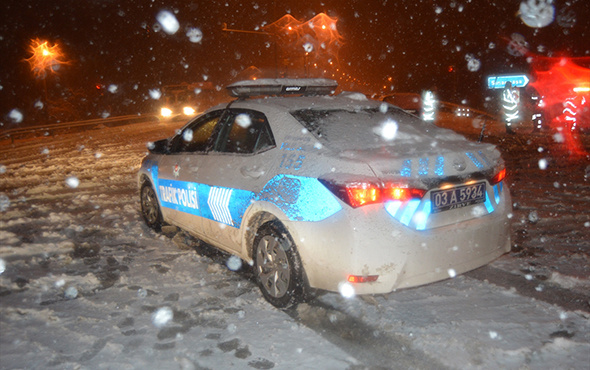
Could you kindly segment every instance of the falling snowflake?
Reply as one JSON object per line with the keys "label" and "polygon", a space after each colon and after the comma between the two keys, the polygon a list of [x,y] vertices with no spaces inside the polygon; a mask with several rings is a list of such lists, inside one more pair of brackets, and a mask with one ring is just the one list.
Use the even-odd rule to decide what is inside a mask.
{"label": "falling snowflake", "polygon": [[303,45],[303,47],[305,51],[305,52],[310,53],[314,50],[313,44],[308,42]]}
{"label": "falling snowflake", "polygon": [[202,31],[198,28],[189,28],[186,33],[186,35],[189,39],[190,42],[195,43],[199,43],[202,41],[203,35]]}
{"label": "falling snowflake", "polygon": [[538,162],[539,169],[543,170],[547,169],[547,167],[548,163],[546,159],[540,159]]}
{"label": "falling snowflake", "polygon": [[230,334],[234,334],[237,330],[237,326],[234,324],[232,323],[227,326],[227,330]]}
{"label": "falling snowflake", "polygon": [[67,186],[71,188],[76,188],[79,186],[80,182],[78,178],[74,176],[69,176],[65,181]]}
{"label": "falling snowflake", "polygon": [[343,282],[338,285],[338,289],[343,298],[352,298],[355,296],[355,292],[354,288],[351,283],[345,282]]}
{"label": "falling snowflake", "polygon": [[23,114],[17,109],[12,109],[14,110],[11,110],[8,116],[14,123],[18,123],[22,122],[23,118]]}
{"label": "falling snowflake", "polygon": [[153,313],[152,318],[152,322],[156,327],[160,328],[164,326],[173,319],[173,311],[168,307],[162,307]]}
{"label": "falling snowflake", "polygon": [[394,139],[396,137],[398,129],[398,125],[397,122],[391,119],[387,119],[381,126],[375,128],[374,130],[375,134],[379,135],[380,136],[385,140],[389,141]]}
{"label": "falling snowflake", "polygon": [[108,86],[108,90],[109,92],[114,94],[115,93],[118,91],[118,86],[114,84],[112,84]]}
{"label": "falling snowflake", "polygon": [[182,138],[183,136],[183,140],[187,142],[191,142],[193,139],[193,130],[189,128],[187,128],[183,133]]}
{"label": "falling snowflake", "polygon": [[69,287],[65,290],[64,295],[64,297],[67,299],[75,299],[78,295],[78,290],[74,287]]}
{"label": "falling snowflake", "polygon": [[226,266],[227,266],[229,270],[236,271],[237,271],[241,268],[242,264],[242,260],[238,257],[234,255],[231,255],[226,262]]}
{"label": "falling snowflake", "polygon": [[555,14],[555,10],[552,0],[529,0],[521,2],[519,11],[521,19],[527,26],[535,28],[541,28],[547,26],[553,22]]}
{"label": "falling snowflake", "polygon": [[248,128],[252,123],[250,116],[246,114],[240,114],[238,115],[237,115],[235,120],[236,124],[243,128]]}
{"label": "falling snowflake", "polygon": [[467,66],[468,70],[472,72],[476,72],[480,69],[481,65],[481,62],[471,54],[467,54],[465,57],[465,58],[467,61]]}
{"label": "falling snowflake", "polygon": [[528,51],[529,47],[528,43],[523,35],[517,33],[513,33],[507,47],[507,50],[510,55],[519,57],[525,55]]}
{"label": "falling snowflake", "polygon": [[155,100],[158,100],[161,96],[162,94],[160,90],[158,89],[150,89],[149,92],[150,97]]}
{"label": "falling snowflake", "polygon": [[553,136],[553,140],[558,143],[562,143],[565,142],[565,138],[564,138],[563,134],[559,133],[555,133]]}
{"label": "falling snowflake", "polygon": [[178,30],[180,26],[178,21],[172,13],[168,11],[161,11],[156,18],[159,23],[162,27],[165,32],[169,34],[175,34]]}

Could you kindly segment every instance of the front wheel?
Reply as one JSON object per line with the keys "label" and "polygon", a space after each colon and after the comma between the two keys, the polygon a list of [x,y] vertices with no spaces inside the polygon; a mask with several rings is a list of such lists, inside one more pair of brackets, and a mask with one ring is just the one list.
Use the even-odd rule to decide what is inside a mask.
{"label": "front wheel", "polygon": [[303,300],[305,288],[302,264],[294,243],[282,225],[275,223],[267,223],[260,228],[254,242],[254,257],[256,280],[263,295],[268,302],[278,308],[289,308],[298,304]]}
{"label": "front wheel", "polygon": [[157,197],[152,187],[148,184],[144,184],[141,189],[140,196],[141,208],[141,212],[144,219],[147,225],[154,230],[159,231],[162,225],[162,217]]}

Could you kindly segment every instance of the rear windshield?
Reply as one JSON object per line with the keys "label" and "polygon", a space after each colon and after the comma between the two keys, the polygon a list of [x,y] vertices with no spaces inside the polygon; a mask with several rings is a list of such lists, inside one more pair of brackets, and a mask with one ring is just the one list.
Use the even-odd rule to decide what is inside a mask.
{"label": "rear windshield", "polygon": [[357,110],[346,110],[342,109],[330,110],[307,109],[290,112],[305,128],[317,137],[332,144],[350,149],[359,148],[366,148],[395,142],[412,140],[421,141],[424,135],[433,125],[424,122],[416,117],[399,110],[391,110],[383,114],[379,108],[365,108]]}

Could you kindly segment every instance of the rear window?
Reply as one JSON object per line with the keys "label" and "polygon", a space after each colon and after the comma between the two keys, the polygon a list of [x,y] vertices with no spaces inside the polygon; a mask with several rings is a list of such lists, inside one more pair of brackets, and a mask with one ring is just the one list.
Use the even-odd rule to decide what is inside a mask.
{"label": "rear window", "polygon": [[365,108],[357,110],[346,110],[342,109],[330,110],[307,109],[290,112],[305,128],[317,137],[332,144],[352,149],[358,148],[362,149],[388,143],[413,140],[422,141],[425,133],[434,128],[434,126],[400,110],[395,110],[384,113],[378,108]]}

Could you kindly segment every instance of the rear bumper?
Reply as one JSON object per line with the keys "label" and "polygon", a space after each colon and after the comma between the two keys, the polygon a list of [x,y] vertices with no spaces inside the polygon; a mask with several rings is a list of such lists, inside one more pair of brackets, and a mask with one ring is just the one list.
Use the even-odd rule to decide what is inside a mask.
{"label": "rear bumper", "polygon": [[416,230],[405,226],[390,216],[382,205],[368,206],[353,210],[349,207],[322,222],[300,222],[287,225],[299,250],[309,283],[312,287],[337,292],[340,285],[347,282],[348,275],[379,275],[376,282],[352,284],[356,294],[373,294],[388,293],[397,289],[416,286],[442,280],[487,264],[510,250],[510,224],[511,202],[509,192],[505,191],[499,204],[492,213],[466,221],[426,230]]}

